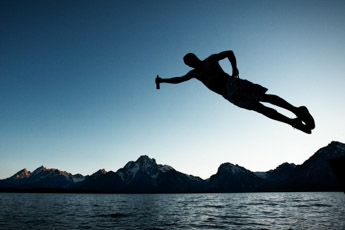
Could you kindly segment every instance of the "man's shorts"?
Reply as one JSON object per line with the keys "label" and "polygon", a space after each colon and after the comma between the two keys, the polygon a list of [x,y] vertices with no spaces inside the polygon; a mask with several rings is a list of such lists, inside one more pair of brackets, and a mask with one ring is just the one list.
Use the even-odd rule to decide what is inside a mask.
{"label": "man's shorts", "polygon": [[254,110],[258,107],[259,103],[259,102],[263,97],[268,89],[258,84],[255,84],[246,80],[231,77],[228,80],[226,88],[226,93],[222,96],[226,99],[232,103],[242,108],[244,108],[250,110]]}

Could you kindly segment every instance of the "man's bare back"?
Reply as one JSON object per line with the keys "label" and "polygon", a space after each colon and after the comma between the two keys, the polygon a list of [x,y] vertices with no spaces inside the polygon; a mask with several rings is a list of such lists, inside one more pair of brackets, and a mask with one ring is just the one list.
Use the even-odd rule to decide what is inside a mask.
{"label": "man's bare back", "polygon": [[[315,128],[314,120],[305,106],[297,107],[290,104],[283,99],[275,95],[266,94],[267,89],[257,84],[238,78],[239,72],[237,68],[235,55],[234,55],[233,51],[225,51],[218,54],[214,54],[210,56],[202,61],[194,54],[190,53],[184,56],[184,60],[185,64],[195,69],[193,69],[183,76],[163,79],[158,76],[156,79],[157,89],[160,83],[166,83],[177,84],[195,78],[201,81],[209,89],[219,94],[232,103],[242,108],[255,111],[275,120],[286,123],[306,133],[310,134],[311,130]],[[293,119],[287,117],[279,113],[273,109],[265,106],[260,102],[267,102],[293,112],[297,117]],[[226,58],[228,58],[233,70],[232,76],[225,73],[219,64],[219,61]]]}

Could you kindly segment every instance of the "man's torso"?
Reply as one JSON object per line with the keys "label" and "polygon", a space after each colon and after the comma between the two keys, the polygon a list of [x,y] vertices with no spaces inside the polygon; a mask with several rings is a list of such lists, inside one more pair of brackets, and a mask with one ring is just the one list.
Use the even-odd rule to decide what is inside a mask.
{"label": "man's torso", "polygon": [[203,60],[203,64],[202,68],[200,68],[193,70],[193,73],[197,79],[204,83],[204,85],[208,87],[211,90],[219,94],[224,95],[224,94],[226,90],[227,81],[230,76],[226,73],[223,70],[219,64],[218,60],[214,60],[215,59],[211,56]]}

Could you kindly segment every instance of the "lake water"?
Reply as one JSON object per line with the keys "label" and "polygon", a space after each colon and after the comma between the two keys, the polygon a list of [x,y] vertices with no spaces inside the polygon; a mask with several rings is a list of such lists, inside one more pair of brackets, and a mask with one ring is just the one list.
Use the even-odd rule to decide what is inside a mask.
{"label": "lake water", "polygon": [[14,193],[0,193],[0,229],[143,229],[345,229],[345,193],[240,193],[218,194],[79,194],[36,194]]}

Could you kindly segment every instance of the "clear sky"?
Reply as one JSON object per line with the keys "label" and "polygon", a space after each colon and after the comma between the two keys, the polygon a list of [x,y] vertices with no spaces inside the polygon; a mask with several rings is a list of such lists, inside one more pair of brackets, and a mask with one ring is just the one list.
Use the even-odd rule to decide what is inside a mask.
{"label": "clear sky", "polygon": [[[207,178],[216,172],[221,163],[228,162],[240,165],[252,171],[264,171],[272,169],[284,162],[301,164],[319,149],[334,140],[345,142],[345,28],[345,1],[257,1],[207,0],[172,1],[15,1],[0,1],[0,178],[7,178],[25,167],[31,171],[42,165],[84,175],[91,174],[102,168],[115,171],[144,154],[156,159],[157,163],[170,165],[181,172]],[[306,105],[316,120],[316,128],[311,135],[295,130],[291,126],[271,120],[258,113],[238,108],[208,89],[196,80],[177,85],[162,84],[160,90],[155,89],[154,79],[158,73],[162,77],[182,76],[191,69],[183,64],[182,57],[189,52],[195,52],[202,60],[210,54],[233,49],[237,59],[240,77],[262,85],[269,89],[268,93],[279,95],[296,106]],[[231,73],[230,62],[221,61],[223,68]]]}

